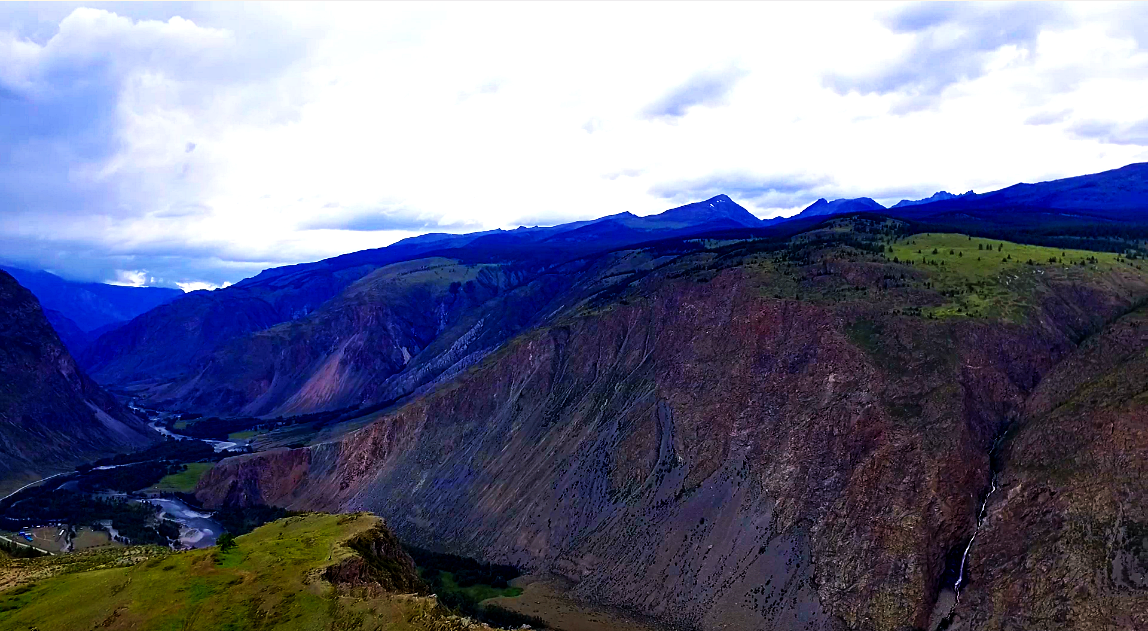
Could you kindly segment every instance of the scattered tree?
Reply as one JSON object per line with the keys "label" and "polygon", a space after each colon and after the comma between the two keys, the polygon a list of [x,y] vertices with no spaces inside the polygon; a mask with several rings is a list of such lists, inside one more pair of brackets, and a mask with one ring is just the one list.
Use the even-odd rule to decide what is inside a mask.
{"label": "scattered tree", "polygon": [[231,533],[225,532],[218,537],[217,542],[220,551],[227,552],[235,548],[237,545],[235,538]]}

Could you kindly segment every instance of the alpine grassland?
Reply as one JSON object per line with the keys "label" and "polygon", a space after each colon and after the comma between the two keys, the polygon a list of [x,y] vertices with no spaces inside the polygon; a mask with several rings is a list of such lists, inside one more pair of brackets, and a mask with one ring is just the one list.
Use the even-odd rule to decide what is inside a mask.
{"label": "alpine grassland", "polygon": [[213,467],[215,463],[187,463],[182,471],[165,476],[147,490],[149,492],[168,492],[191,493],[202,476]]}
{"label": "alpine grassland", "polygon": [[225,552],[217,547],[176,553],[160,548],[115,548],[40,559],[4,559],[0,567],[0,628],[70,631],[78,629],[220,630],[237,631],[272,628],[288,630],[333,629],[462,629],[465,622],[437,603],[433,596],[387,593],[368,581],[331,584],[326,570],[362,558],[347,542],[369,535],[382,524],[378,518],[362,513],[349,515],[307,514],[274,521],[235,539],[236,545]]}

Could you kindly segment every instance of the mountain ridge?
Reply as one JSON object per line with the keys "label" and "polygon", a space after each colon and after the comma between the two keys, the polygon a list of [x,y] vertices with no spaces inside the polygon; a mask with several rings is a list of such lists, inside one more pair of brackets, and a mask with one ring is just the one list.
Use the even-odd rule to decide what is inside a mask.
{"label": "mountain ridge", "polygon": [[35,295],[45,309],[55,310],[74,322],[81,330],[87,333],[117,323],[126,322],[143,313],[183,295],[182,290],[157,287],[130,287],[88,282],[69,281],[45,271],[37,271],[0,265],[0,270],[6,271]]}
{"label": "mountain ridge", "polygon": [[82,462],[150,445],[161,438],[141,420],[126,410],[79,369],[45,316],[35,296],[4,271],[0,271],[0,457],[0,491],[13,489],[24,482],[69,469]]}

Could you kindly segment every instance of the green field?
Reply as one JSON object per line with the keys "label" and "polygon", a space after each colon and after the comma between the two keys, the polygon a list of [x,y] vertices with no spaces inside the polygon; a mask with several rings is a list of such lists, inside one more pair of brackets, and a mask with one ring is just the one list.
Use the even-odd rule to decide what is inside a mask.
{"label": "green field", "polygon": [[[80,629],[213,630],[284,629],[454,629],[460,626],[440,626],[449,616],[430,599],[358,590],[337,590],[320,578],[320,570],[357,554],[342,542],[375,526],[379,519],[368,515],[328,515],[312,514],[275,521],[237,539],[238,546],[225,554],[214,548],[154,556],[122,557],[103,563],[104,568],[66,573],[0,591],[0,628],[69,631]],[[3,580],[15,563],[0,568],[0,585],[13,583]],[[27,562],[61,562],[59,556]],[[135,560],[136,566],[114,567]]]}
{"label": "green field", "polygon": [[184,471],[178,473],[165,476],[154,485],[145,491],[149,492],[173,492],[188,493],[193,492],[200,478],[213,467],[214,463],[187,463]]}
{"label": "green field", "polygon": [[924,315],[935,317],[961,316],[1015,318],[1021,317],[1040,300],[1040,296],[1034,293],[1034,289],[1050,280],[1080,280],[1101,273],[1124,270],[1130,273],[1142,274],[1136,264],[1117,254],[1019,244],[995,239],[976,238],[961,234],[923,233],[896,240],[884,253],[885,259],[911,263],[912,267],[927,274],[931,289],[940,292],[949,299],[947,303],[925,311]]}
{"label": "green field", "polygon": [[244,430],[246,431],[233,432],[228,435],[228,440],[235,441],[244,440],[248,440],[263,433],[265,433],[258,430]]}

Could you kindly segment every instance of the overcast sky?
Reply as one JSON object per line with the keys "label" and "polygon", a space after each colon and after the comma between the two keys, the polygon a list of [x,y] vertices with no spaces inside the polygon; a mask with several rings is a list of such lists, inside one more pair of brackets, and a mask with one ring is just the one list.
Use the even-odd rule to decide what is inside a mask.
{"label": "overcast sky", "polygon": [[0,260],[77,279],[197,287],[234,282],[267,267],[382,246],[412,234],[546,225],[628,211],[643,215],[724,192],[761,217],[793,213],[819,198],[869,196],[887,204],[941,190],[982,192],[1003,186],[1100,171],[1148,159],[1148,5],[657,4],[526,4],[0,4]]}

